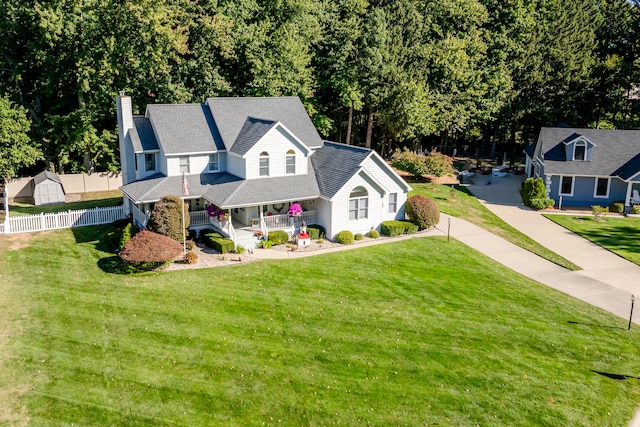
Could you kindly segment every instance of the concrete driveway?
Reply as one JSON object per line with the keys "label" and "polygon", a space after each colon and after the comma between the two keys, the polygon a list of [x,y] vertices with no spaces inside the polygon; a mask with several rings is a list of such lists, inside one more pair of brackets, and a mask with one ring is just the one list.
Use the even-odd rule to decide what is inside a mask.
{"label": "concrete driveway", "polygon": [[[580,266],[584,270],[573,272],[560,268],[560,270],[547,266],[542,277],[521,272],[549,286],[553,287],[624,318],[628,318],[630,310],[630,294],[640,295],[640,267],[586,240],[543,217],[541,213],[524,206],[519,193],[524,176],[508,175],[504,177],[492,177],[490,184],[478,185],[469,185],[468,189],[490,210],[509,224],[551,250]],[[522,270],[531,270],[525,266]]]}

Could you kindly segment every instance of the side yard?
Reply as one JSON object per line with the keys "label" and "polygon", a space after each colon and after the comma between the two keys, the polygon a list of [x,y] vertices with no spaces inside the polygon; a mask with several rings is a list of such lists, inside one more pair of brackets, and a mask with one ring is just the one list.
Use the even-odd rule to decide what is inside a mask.
{"label": "side yard", "polygon": [[634,217],[605,216],[598,218],[592,216],[545,214],[546,218],[608,250],[636,264],[640,265],[640,239],[637,232],[640,230],[640,218]]}

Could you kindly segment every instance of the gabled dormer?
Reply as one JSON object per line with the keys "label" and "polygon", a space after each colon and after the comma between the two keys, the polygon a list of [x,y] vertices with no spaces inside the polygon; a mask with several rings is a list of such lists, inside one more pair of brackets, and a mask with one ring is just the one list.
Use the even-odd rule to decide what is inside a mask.
{"label": "gabled dormer", "polygon": [[566,161],[592,161],[592,154],[595,144],[585,137],[581,135],[574,133],[563,141],[565,148]]}
{"label": "gabled dormer", "polygon": [[248,117],[229,151],[228,164],[228,172],[246,179],[277,177],[292,175],[306,175],[308,171],[308,159],[311,154],[312,150],[279,121],[269,120],[252,117]]}

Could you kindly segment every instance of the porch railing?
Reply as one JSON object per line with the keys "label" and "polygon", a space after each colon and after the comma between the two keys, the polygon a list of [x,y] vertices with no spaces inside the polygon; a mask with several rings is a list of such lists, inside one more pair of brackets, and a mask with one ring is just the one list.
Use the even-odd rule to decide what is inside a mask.
{"label": "porch railing", "polygon": [[317,219],[317,211],[313,210],[314,211],[304,211],[300,216],[292,217],[285,214],[281,215],[275,215],[267,216],[263,217],[266,227],[271,230],[281,229],[285,229],[290,227],[294,227],[300,226],[303,221],[307,224],[312,224],[316,223]]}
{"label": "porch railing", "polygon": [[207,212],[203,210],[204,211],[197,211],[191,212],[189,213],[190,219],[190,225],[193,226],[206,225],[212,223],[210,222],[210,218],[207,213]]}

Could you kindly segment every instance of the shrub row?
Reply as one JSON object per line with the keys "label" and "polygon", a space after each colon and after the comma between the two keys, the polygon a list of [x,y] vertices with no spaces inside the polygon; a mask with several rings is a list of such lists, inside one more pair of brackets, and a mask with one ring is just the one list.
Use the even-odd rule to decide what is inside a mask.
{"label": "shrub row", "polygon": [[625,206],[623,201],[615,201],[610,204],[609,208],[609,212],[614,213],[622,214],[624,212],[624,208]]}
{"label": "shrub row", "polygon": [[555,201],[551,199],[547,198],[546,190],[546,186],[542,178],[528,178],[523,182],[522,193],[522,198],[525,205],[537,210],[540,210],[554,205]]}
{"label": "shrub row", "polygon": [[381,232],[383,235],[391,237],[396,236],[403,234],[412,234],[418,232],[418,225],[412,223],[408,221],[399,221],[396,220],[392,221],[386,221],[381,224]]}
{"label": "shrub row", "polygon": [[206,245],[222,254],[232,252],[234,249],[234,244],[232,240],[227,238],[224,238],[221,234],[216,232],[212,232],[203,235],[202,237]]}

